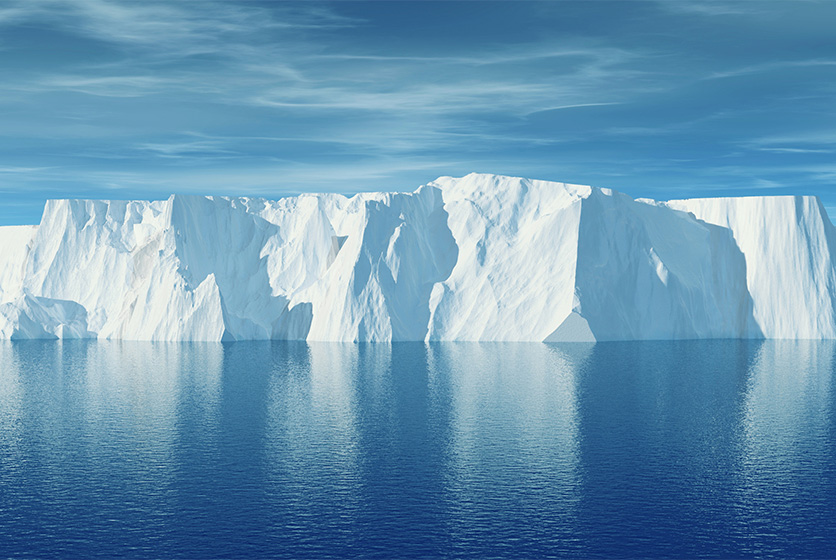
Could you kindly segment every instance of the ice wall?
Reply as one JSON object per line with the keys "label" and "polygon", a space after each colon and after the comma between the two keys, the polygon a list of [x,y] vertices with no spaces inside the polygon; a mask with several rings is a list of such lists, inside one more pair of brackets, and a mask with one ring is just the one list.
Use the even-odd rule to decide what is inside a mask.
{"label": "ice wall", "polygon": [[684,200],[667,202],[667,207],[686,211],[705,223],[720,226],[732,234],[746,261],[746,283],[754,304],[754,318],[766,338],[836,339],[836,270],[833,265],[836,246],[836,232],[824,208],[815,196],[775,196]]}
{"label": "ice wall", "polygon": [[307,339],[329,341],[452,340],[616,340],[720,337],[836,338],[834,230],[818,200],[811,197],[765,197],[658,202],[633,199],[611,190],[501,176],[472,174],[462,178],[443,177],[410,193],[364,193],[351,197],[329,194],[292,197],[275,200],[174,195],[164,202],[49,200],[39,226],[0,227],[0,338],[68,338],[89,337],[146,340]]}

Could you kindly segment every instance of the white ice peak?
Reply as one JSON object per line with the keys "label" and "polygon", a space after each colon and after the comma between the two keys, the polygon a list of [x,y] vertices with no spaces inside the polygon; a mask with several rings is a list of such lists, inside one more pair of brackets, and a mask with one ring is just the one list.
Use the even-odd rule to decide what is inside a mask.
{"label": "white ice peak", "polygon": [[690,338],[836,338],[836,232],[816,197],[758,197],[702,199],[661,202],[633,199],[608,189],[473,173],[463,178],[442,177],[410,193],[363,193],[349,198],[335,194],[304,195],[276,200],[175,195],[165,201],[49,200],[39,226],[0,227],[0,338],[68,338],[89,337],[146,340],[304,339],[314,341],[465,340],[569,341]]}

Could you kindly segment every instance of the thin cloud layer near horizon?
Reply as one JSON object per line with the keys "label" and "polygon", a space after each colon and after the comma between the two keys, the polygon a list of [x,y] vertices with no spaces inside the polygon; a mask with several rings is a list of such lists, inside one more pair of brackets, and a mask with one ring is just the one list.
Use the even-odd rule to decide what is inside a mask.
{"label": "thin cloud layer near horizon", "polygon": [[46,198],[166,198],[171,192],[275,197],[302,192],[354,192],[372,190],[410,190],[441,175],[462,175],[476,171],[611,187],[635,197],[669,198],[770,194],[816,194],[835,216],[836,144],[836,2],[667,1],[663,2],[287,2],[223,1],[7,0],[0,6],[0,194],[0,224],[37,223]]}

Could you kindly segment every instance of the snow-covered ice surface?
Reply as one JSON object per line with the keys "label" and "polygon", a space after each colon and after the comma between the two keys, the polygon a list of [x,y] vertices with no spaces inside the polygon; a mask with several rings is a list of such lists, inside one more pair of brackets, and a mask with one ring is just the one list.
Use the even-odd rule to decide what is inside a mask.
{"label": "snow-covered ice surface", "polygon": [[149,340],[303,339],[317,341],[464,340],[575,341],[692,338],[836,338],[836,232],[816,197],[755,197],[664,201],[636,200],[608,189],[474,173],[463,178],[442,177],[410,193],[321,194],[271,200],[177,195],[163,201],[49,200],[39,226],[0,227],[0,338],[96,338]]}

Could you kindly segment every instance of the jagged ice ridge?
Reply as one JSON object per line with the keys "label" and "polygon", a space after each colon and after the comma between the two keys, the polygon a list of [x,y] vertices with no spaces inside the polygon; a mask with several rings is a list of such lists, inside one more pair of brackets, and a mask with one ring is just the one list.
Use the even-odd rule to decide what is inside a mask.
{"label": "jagged ice ridge", "polygon": [[40,226],[0,226],[0,338],[92,338],[150,340],[197,340],[288,339],[318,341],[476,340],[487,341],[575,341],[702,338],[836,338],[836,232],[818,198],[799,196],[697,199],[660,202],[632,198],[608,189],[473,173],[463,178],[442,177],[410,193],[308,194],[276,200],[175,195],[164,201],[51,200],[46,204]]}

